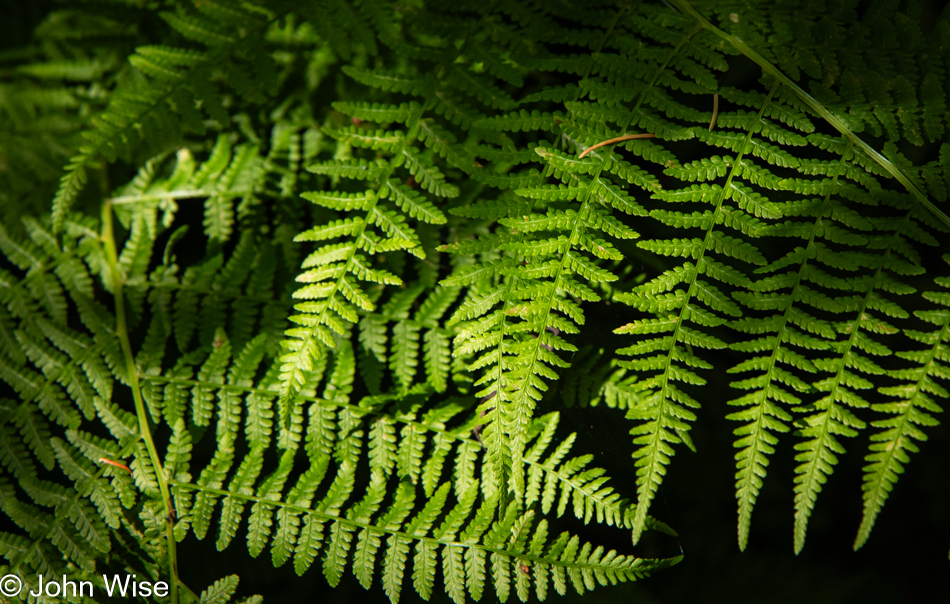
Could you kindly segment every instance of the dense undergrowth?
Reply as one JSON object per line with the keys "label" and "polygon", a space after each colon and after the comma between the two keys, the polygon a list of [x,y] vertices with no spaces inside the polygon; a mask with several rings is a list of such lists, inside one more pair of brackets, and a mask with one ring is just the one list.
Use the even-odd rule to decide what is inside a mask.
{"label": "dense undergrowth", "polygon": [[[21,8],[5,25],[0,72],[0,509],[13,524],[0,535],[1,575],[17,575],[27,593],[45,579],[86,581],[104,595],[107,575],[126,572],[167,583],[171,602],[224,602],[241,594],[237,576],[210,575],[190,585],[179,571],[195,536],[223,550],[242,546],[263,565],[323,574],[332,588],[350,573],[367,589],[379,586],[390,600],[444,591],[451,600],[534,598],[645,578],[682,558],[642,553],[644,530],[677,539],[654,501],[677,452],[695,448],[692,429],[708,415],[732,423],[738,548],[746,549],[757,501],[773,457],[792,460],[792,549],[801,551],[820,494],[842,458],[862,460],[861,509],[854,509],[854,549],[863,547],[877,522],[910,522],[879,514],[940,415],[950,369],[950,257],[945,250],[950,153],[946,138],[950,21],[924,4],[889,2],[634,2],[93,0]],[[612,459],[599,461],[576,444],[579,428],[584,442],[611,439]],[[602,416],[609,409],[609,426],[562,419]],[[609,481],[600,464],[622,469]]]}

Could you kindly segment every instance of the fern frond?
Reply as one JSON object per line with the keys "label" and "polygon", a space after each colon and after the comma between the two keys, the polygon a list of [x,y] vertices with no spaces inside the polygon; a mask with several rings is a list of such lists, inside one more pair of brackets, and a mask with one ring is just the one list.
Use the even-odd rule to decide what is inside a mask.
{"label": "fern frond", "polygon": [[[395,416],[403,426],[398,439],[386,416],[380,415],[369,432],[371,476],[364,495],[351,504],[346,503],[354,494],[354,466],[349,454],[335,463],[339,470],[321,501],[310,503],[327,469],[328,453],[315,452],[319,464],[303,474],[287,496],[281,496],[284,486],[272,491],[273,477],[286,475],[280,467],[254,491],[222,490],[211,476],[230,471],[215,458],[194,484],[173,480],[176,494],[196,492],[195,504],[189,513],[198,536],[208,515],[208,503],[222,497],[221,535],[230,535],[237,526],[227,519],[248,502],[259,508],[275,508],[281,520],[274,546],[275,563],[287,562],[290,556],[278,553],[293,545],[296,571],[301,574],[321,551],[325,551],[323,569],[329,583],[335,584],[349,565],[366,588],[379,571],[384,587],[391,600],[397,602],[411,563],[414,588],[422,595],[431,594],[437,562],[441,551],[447,591],[461,596],[467,590],[475,598],[481,589],[477,580],[491,564],[499,597],[509,590],[512,576],[521,585],[516,564],[536,566],[562,578],[554,587],[562,593],[569,577],[578,592],[593,588],[596,568],[621,581],[637,579],[669,562],[638,560],[613,554],[605,558],[592,547],[581,548],[578,539],[565,533],[554,543],[546,538],[547,521],[542,520],[533,539],[527,540],[533,517],[512,504],[503,515],[493,498],[476,507],[476,494],[486,488],[471,474],[466,486],[435,481],[443,472],[441,462],[425,461],[424,480],[427,503],[420,508],[414,505],[418,462],[398,462],[402,455],[414,456],[416,438],[447,439],[448,448],[435,447],[444,454],[458,446],[458,455],[465,456],[473,442],[466,437],[477,415],[465,425],[447,432],[443,423],[463,409],[459,406],[436,407],[417,420],[415,414]],[[564,515],[572,501],[575,516],[627,527],[632,522],[633,510],[608,486],[601,470],[585,469],[590,456],[565,459],[574,438],[564,441],[545,459],[544,452],[553,441],[558,416],[550,415],[531,429],[533,444],[523,463],[528,464],[531,486],[525,507],[541,501],[543,485],[543,514]],[[311,409],[321,408],[321,414],[336,407],[341,427],[366,412],[344,404],[317,400]],[[387,475],[394,471],[401,478],[390,505],[386,506]],[[235,472],[232,481],[241,481],[258,455],[251,453]],[[363,430],[340,432],[339,438],[354,439],[355,455],[362,448]],[[539,590],[547,589],[547,576],[538,571],[530,583]],[[497,518],[495,528],[485,533],[492,518]],[[563,550],[573,542],[579,551]],[[460,543],[467,549],[464,563]],[[466,471],[457,463],[455,473]],[[253,537],[253,511],[249,537]],[[219,409],[219,421],[227,421]]]}
{"label": "fern frond", "polygon": [[[86,140],[69,162],[53,202],[53,232],[62,230],[67,212],[83,188],[94,163],[103,158],[110,162],[129,157],[143,145],[154,151],[176,142],[182,136],[181,117],[188,128],[204,133],[201,114],[190,102],[189,94],[202,99],[206,112],[214,119],[228,120],[228,113],[222,106],[221,95],[209,81],[209,68],[219,62],[230,61],[235,70],[231,85],[240,88],[241,75],[247,76],[245,68],[235,57],[242,46],[254,47],[260,44],[260,38],[268,22],[251,12],[232,6],[229,12],[232,27],[238,27],[239,35],[229,36],[207,15],[163,13],[163,17],[170,26],[184,36],[208,47],[205,52],[182,48],[146,46],[129,60],[149,79],[139,76],[112,95],[108,106],[95,121],[97,127],[85,133]],[[257,60],[267,62],[266,54],[261,52]]]}
{"label": "fern frond", "polygon": [[[535,405],[547,388],[542,379],[556,378],[553,368],[567,366],[554,350],[577,350],[560,336],[560,332],[573,333],[584,320],[583,314],[561,291],[590,301],[599,299],[583,282],[615,281],[616,276],[598,266],[589,256],[612,259],[622,257],[605,241],[593,238],[590,233],[598,231],[616,234],[606,213],[597,206],[590,189],[607,190],[600,180],[594,180],[590,185],[558,190],[565,192],[551,195],[544,189],[522,189],[515,192],[548,203],[547,215],[528,214],[499,221],[510,231],[496,245],[507,254],[501,262],[482,265],[479,281],[496,275],[508,278],[505,288],[471,300],[457,311],[454,320],[469,320],[456,339],[456,354],[490,350],[473,363],[473,367],[493,367],[475,384],[482,387],[477,396],[490,398],[483,406],[490,423],[500,419],[500,430],[489,430],[487,442],[497,461],[499,476],[507,476],[507,451],[510,447],[511,462],[516,468],[524,449],[524,434]],[[579,198],[585,198],[577,211],[559,207],[552,202]],[[515,475],[514,492],[520,493],[523,485]],[[538,151],[542,158],[552,157],[552,153],[540,147]],[[466,280],[476,275],[467,268]],[[637,236],[633,232],[623,231],[626,237]],[[505,444],[497,443],[498,437],[507,440]]]}
{"label": "fern frond", "polygon": [[[402,284],[401,278],[387,271],[373,268],[368,258],[361,251],[371,255],[378,252],[402,250],[424,257],[416,232],[406,224],[404,216],[387,208],[384,200],[392,193],[401,207],[408,209],[410,215],[437,223],[441,216],[432,206],[411,193],[406,193],[396,181],[396,169],[414,155],[408,151],[412,138],[418,130],[419,108],[415,107],[409,135],[396,134],[399,145],[391,149],[392,157],[388,164],[377,163],[371,171],[368,164],[356,163],[345,169],[343,164],[313,166],[312,171],[369,180],[376,186],[359,197],[316,194],[307,196],[311,201],[333,210],[350,210],[358,212],[357,217],[333,221],[325,226],[312,229],[298,236],[298,240],[326,241],[345,236],[345,245],[332,248],[325,246],[312,253],[302,266],[311,269],[300,276],[297,280],[313,283],[297,291],[294,297],[316,300],[295,306],[299,313],[290,319],[303,326],[287,331],[290,338],[283,343],[288,352],[283,357],[282,400],[288,401],[297,390],[324,347],[333,347],[333,333],[342,335],[345,325],[358,322],[358,310],[371,311],[376,308],[357,281],[390,284]],[[436,186],[430,176],[428,189],[450,196],[451,192]],[[420,174],[418,167],[414,170],[410,161],[409,170],[414,176]],[[331,249],[338,253],[328,257],[326,252]]]}
{"label": "fern frond", "polygon": [[[901,385],[880,388],[881,393],[900,401],[872,405],[872,411],[896,416],[871,422],[872,427],[880,429],[871,438],[862,488],[864,492],[864,512],[854,545],[856,550],[864,545],[885,502],[909,459],[909,454],[919,452],[913,441],[924,441],[927,437],[922,428],[937,425],[935,415],[943,410],[934,400],[934,396],[944,396],[947,390],[932,378],[946,376],[946,370],[940,362],[945,356],[943,350],[947,336],[950,317],[944,310],[922,310],[914,313],[918,318],[937,326],[938,330],[928,333],[909,329],[905,334],[914,340],[931,346],[929,350],[911,351],[898,351],[897,356],[914,363],[914,367],[901,370],[897,376],[905,382]],[[947,306],[946,292],[937,291],[924,293],[926,299],[943,307]],[[936,284],[946,288],[947,284],[945,277],[935,279]],[[943,261],[950,262],[945,255]]]}
{"label": "fern frond", "polygon": [[[546,596],[644,577],[677,561],[632,558],[597,545],[593,522],[632,533],[635,545],[646,528],[675,534],[649,512],[680,445],[695,449],[692,427],[726,403],[734,431],[739,546],[745,549],[770,464],[792,452],[795,552],[800,551],[824,486],[865,431],[864,512],[854,546],[864,545],[898,479],[939,420],[946,388],[948,264],[933,260],[950,223],[942,209],[950,186],[946,77],[950,36],[946,16],[896,2],[812,7],[745,0],[628,3],[336,0],[197,0],[150,3],[120,0],[13,10],[0,28],[12,45],[0,56],[0,391],[0,510],[10,525],[0,535],[1,574],[21,577],[28,590],[65,576],[101,587],[112,568],[170,583],[170,602],[239,601],[237,577],[204,577],[193,590],[177,570],[193,560],[188,534],[305,572],[320,572],[333,588],[349,573],[397,602],[409,584],[426,600],[442,586],[452,600]],[[561,404],[600,438],[593,418],[622,411],[631,421],[633,471],[616,483],[562,426]]]}
{"label": "fern frond", "polygon": [[[712,365],[693,354],[693,348],[722,349],[726,343],[704,330],[725,323],[725,316],[740,317],[741,311],[716,284],[744,287],[747,283],[744,272],[716,259],[716,253],[754,264],[764,263],[764,259],[755,247],[739,239],[722,233],[717,227],[720,223],[745,234],[747,229],[743,222],[728,220],[737,210],[729,210],[724,193],[707,201],[714,204],[714,212],[689,216],[671,215],[664,221],[676,228],[700,228],[706,231],[703,239],[644,242],[641,246],[659,253],[689,257],[696,262],[685,262],[678,272],[670,272],[619,297],[622,301],[671,320],[659,333],[668,334],[652,339],[650,346],[641,345],[617,351],[641,357],[634,361],[625,362],[625,366],[642,372],[661,370],[660,374],[641,381],[640,386],[651,392],[638,407],[630,409],[627,417],[644,422],[632,431],[639,448],[635,454],[638,467],[638,499],[644,510],[655,493],[673,450],[672,445],[682,442],[692,447],[687,432],[696,415],[690,409],[698,408],[699,403],[673,382],[704,385],[705,381],[694,369],[708,369]],[[740,153],[727,170],[713,172],[712,177],[726,176],[726,191],[741,177],[745,153],[751,152],[755,126],[754,122],[738,149]],[[638,322],[622,328],[617,332],[635,332],[652,325]],[[700,191],[692,189],[689,198],[702,202],[704,198]],[[771,94],[759,110],[759,120],[771,102]],[[679,171],[675,175],[690,181],[689,174]],[[667,217],[662,214],[653,214],[662,219]],[[703,275],[715,281],[703,279]]]}

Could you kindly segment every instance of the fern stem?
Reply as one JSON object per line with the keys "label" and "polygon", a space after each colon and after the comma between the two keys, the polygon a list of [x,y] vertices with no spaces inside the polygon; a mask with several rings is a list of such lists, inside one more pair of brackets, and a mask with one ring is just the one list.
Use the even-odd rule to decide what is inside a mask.
{"label": "fern stem", "polygon": [[116,330],[123,351],[129,383],[133,397],[140,430],[140,436],[144,441],[158,481],[165,513],[165,526],[169,572],[170,592],[170,604],[178,604],[178,575],[176,545],[174,534],[175,515],[168,486],[168,480],[164,470],[152,436],[141,390],[136,365],[129,338],[123,293],[123,276],[120,274],[112,221],[112,201],[107,199],[102,203],[102,239],[105,249],[105,256],[111,276],[111,283],[115,304],[117,325]]}
{"label": "fern stem", "polygon": [[[636,544],[646,525],[649,503],[652,498],[651,487],[657,482],[658,469],[647,470],[647,481],[638,487],[638,499],[632,527],[633,532],[632,541]],[[651,79],[630,111],[626,120],[619,128],[621,132],[627,129],[632,123],[649,90],[653,89],[658,79],[669,63],[680,51],[683,46],[702,28],[697,25],[683,36],[654,72]],[[586,207],[590,201],[592,185],[580,201],[581,205],[569,239],[568,250],[575,241],[581,217],[585,214]],[[596,183],[608,161],[608,157],[602,157],[598,168],[591,173],[592,183]],[[553,291],[556,292],[557,285],[563,273],[567,253],[561,259],[555,279]],[[623,136],[595,145],[580,155],[582,156],[594,149],[615,142],[620,142],[627,137]],[[655,135],[649,134],[629,135],[629,138],[647,138]],[[551,300],[549,297],[546,315],[550,313]],[[617,21],[622,14],[622,9],[617,16]],[[654,451],[658,443],[654,442],[653,445]],[[538,352],[537,344],[534,357]],[[616,23],[611,25],[611,32]],[[658,439],[658,432],[653,436]]]}
{"label": "fern stem", "polygon": [[[508,501],[508,484],[513,464],[510,435],[507,431],[506,420],[508,396],[504,378],[505,338],[501,337],[499,341],[496,353],[497,362],[494,376],[496,400],[493,411],[490,406],[491,400],[486,400],[478,406],[487,419],[491,419],[496,424],[486,435],[489,462],[493,464],[500,486],[499,493],[501,504],[506,505]],[[511,293],[518,281],[518,277],[512,276],[505,285],[503,308],[499,327],[503,335],[511,306]],[[520,483],[515,476],[514,487],[517,496]]]}
{"label": "fern stem", "polygon": [[[214,194],[214,191],[203,189],[198,189],[194,190],[181,190],[164,192],[152,194],[145,194],[118,196],[110,198],[112,205],[118,205],[135,204],[150,201],[160,201],[168,199],[172,200],[205,198]],[[237,196],[243,193],[249,193],[252,191],[235,191],[231,190],[227,193]]]}
{"label": "fern stem", "polygon": [[714,128],[716,124],[717,119],[719,110],[719,93],[715,92],[713,100],[713,111],[710,123],[708,129],[711,132]]}
{"label": "fern stem", "polygon": [[[838,358],[847,359],[851,356],[861,330],[861,325],[872,303],[872,296],[881,280],[881,276],[896,245],[901,239],[902,232],[911,221],[914,209],[912,206],[893,230],[887,245],[879,258],[878,265],[873,275],[868,281],[869,285],[859,308],[855,309],[854,319],[846,324],[850,329],[849,338],[843,347],[835,352]],[[864,504],[864,513],[858,535],[855,541],[854,549],[858,549],[867,539],[877,514],[886,498],[886,492],[882,497],[881,492],[888,483],[882,479],[871,489],[865,489]],[[839,365],[828,390],[826,397],[829,402],[828,408],[822,411],[824,425],[834,417],[834,409],[839,400],[852,407],[867,407],[867,403],[859,397],[836,396],[839,390],[847,390],[842,386],[847,365],[843,360]],[[801,530],[802,542],[798,541],[798,531],[796,531],[796,554],[802,549],[805,529],[810,512],[810,508],[803,513]],[[888,451],[888,459],[882,464],[885,468],[904,449],[896,445]],[[852,425],[845,424],[846,428],[861,429],[867,426],[855,417]],[[815,460],[810,460],[809,479],[811,478],[819,453]],[[901,428],[907,422],[909,411],[905,411],[901,417]],[[796,525],[799,517],[799,502],[796,496]],[[819,480],[815,489],[816,496],[824,480]],[[918,388],[927,375],[925,371],[918,382]],[[843,154],[842,163],[847,155],[847,148]],[[823,424],[822,440],[826,436]],[[912,409],[914,404],[910,404],[907,409]],[[830,468],[826,475],[831,473]],[[927,363],[932,363],[933,358]]]}
{"label": "fern stem", "polygon": [[[516,369],[506,369],[506,350],[517,349],[517,344],[510,347],[511,333],[505,333],[509,315],[514,308],[511,294],[522,279],[512,274],[503,278],[504,288],[499,323],[491,328],[502,334],[490,355],[495,359],[494,367],[475,385],[490,384],[478,392],[479,396],[490,397],[494,392],[495,398],[482,400],[479,408],[491,428],[486,432],[487,456],[495,471],[503,507],[506,502],[509,481],[516,498],[523,497],[525,484],[522,464],[525,442],[525,428],[533,413],[535,406],[532,378],[539,373],[534,369],[540,364],[539,353],[559,284],[564,272],[569,251],[576,242],[581,217],[584,213],[586,198],[582,203],[582,208],[575,216],[568,242],[546,294],[543,310],[530,319],[532,323],[528,332],[534,333],[533,351],[520,351],[521,361]],[[595,64],[593,57],[602,49],[628,8],[620,6],[594,48],[581,79],[587,79]],[[607,141],[590,148],[582,156],[593,149],[621,140],[654,136],[647,134]],[[525,233],[512,232],[516,244],[525,240]],[[551,167],[545,166],[543,177],[551,175]],[[582,90],[578,89],[573,96],[575,101],[580,98]],[[526,211],[530,213],[535,208],[533,202]],[[550,144],[556,147],[557,140]]]}
{"label": "fern stem", "polygon": [[[285,428],[289,427],[293,414],[294,400],[305,378],[303,374],[311,363],[313,357],[322,353],[323,349],[313,343],[318,339],[318,328],[322,325],[329,325],[327,317],[332,311],[332,303],[335,296],[340,292],[341,284],[351,273],[361,240],[370,226],[379,201],[390,188],[389,181],[395,170],[408,156],[406,149],[419,137],[420,125],[425,109],[414,102],[407,121],[407,131],[400,143],[393,151],[385,169],[375,180],[375,190],[359,227],[351,236],[355,243],[348,252],[342,269],[325,298],[326,302],[317,314],[315,322],[296,345],[297,349],[281,357],[283,365],[281,372],[280,400],[283,405],[283,416],[281,420]],[[295,340],[300,336],[292,336]]]}
{"label": "fern stem", "polygon": [[942,222],[950,227],[950,217],[934,205],[910,180],[906,174],[853,132],[847,124],[833,113],[823,104],[806,92],[775,66],[738,37],[729,34],[713,25],[707,20],[686,0],[671,0],[680,10],[696,19],[700,26],[726,41],[737,50],[760,66],[763,71],[772,76],[796,94],[804,103],[865,153],[869,157],[901,183],[916,199]]}

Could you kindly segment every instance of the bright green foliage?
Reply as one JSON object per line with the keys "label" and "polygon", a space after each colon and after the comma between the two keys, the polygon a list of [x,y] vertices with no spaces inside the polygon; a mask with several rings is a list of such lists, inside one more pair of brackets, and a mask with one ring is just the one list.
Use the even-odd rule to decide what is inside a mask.
{"label": "bright green foliage", "polygon": [[[695,448],[691,428],[712,412],[734,421],[739,548],[747,547],[755,505],[775,454],[794,459],[792,547],[800,552],[821,492],[842,456],[864,454],[864,513],[854,547],[864,545],[901,473],[938,422],[950,369],[950,255],[945,255],[950,158],[946,104],[950,23],[945,13],[921,32],[915,10],[888,3],[804,8],[795,2],[524,2],[332,0],[169,0],[159,3],[83,3],[49,13],[25,46],[0,53],[0,351],[0,510],[13,524],[0,535],[0,575],[19,573],[29,589],[38,574],[102,583],[103,572],[121,568],[170,581],[172,602],[227,602],[239,596],[238,577],[208,577],[205,591],[191,589],[176,573],[189,536],[212,540],[219,551],[244,542],[252,557],[322,575],[333,588],[348,574],[397,603],[410,586],[425,600],[441,585],[453,601],[538,598],[643,578],[676,562],[607,550],[584,532],[595,522],[632,533],[634,547],[645,529],[676,534],[649,514],[676,451]],[[559,425],[561,407],[602,405],[628,419],[629,480],[614,483]]]}
{"label": "bright green foliage", "polygon": [[[348,324],[359,322],[359,311],[374,311],[375,307],[360,282],[402,286],[402,280],[391,272],[373,267],[369,258],[379,253],[406,251],[422,259],[426,257],[417,233],[406,217],[431,224],[445,224],[445,216],[428,200],[405,185],[403,179],[419,177],[421,186],[434,195],[450,198],[458,194],[437,168],[423,169],[418,150],[412,143],[423,127],[419,124],[421,109],[416,105],[409,109],[409,133],[376,131],[369,135],[352,129],[330,132],[342,145],[386,150],[391,157],[388,164],[379,159],[371,163],[361,159],[338,160],[307,166],[308,172],[365,181],[374,187],[359,194],[332,192],[304,192],[303,197],[329,210],[348,212],[348,218],[337,219],[300,233],[294,241],[344,241],[321,246],[308,256],[301,265],[309,270],[297,276],[297,281],[310,284],[297,290],[293,297],[312,301],[294,305],[297,312],[289,319],[302,327],[290,330],[284,345],[288,352],[282,356],[282,399],[287,403],[299,389],[325,348],[334,346],[334,336],[343,336]],[[404,386],[412,379],[407,368],[396,372]],[[399,328],[403,340],[414,337],[405,333],[409,328],[401,322]],[[409,176],[399,174],[399,167],[408,167]],[[395,353],[402,356],[412,354],[409,350],[400,350]],[[402,348],[412,345],[404,342]]]}

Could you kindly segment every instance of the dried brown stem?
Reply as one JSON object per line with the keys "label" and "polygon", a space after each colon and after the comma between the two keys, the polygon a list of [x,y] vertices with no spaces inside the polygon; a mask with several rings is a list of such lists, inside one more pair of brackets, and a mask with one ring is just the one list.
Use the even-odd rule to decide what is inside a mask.
{"label": "dried brown stem", "polygon": [[581,153],[578,157],[582,158],[595,149],[608,145],[628,140],[647,138],[654,138],[656,134],[648,133],[642,133],[640,134],[633,134],[625,135],[600,142],[590,147]]}

